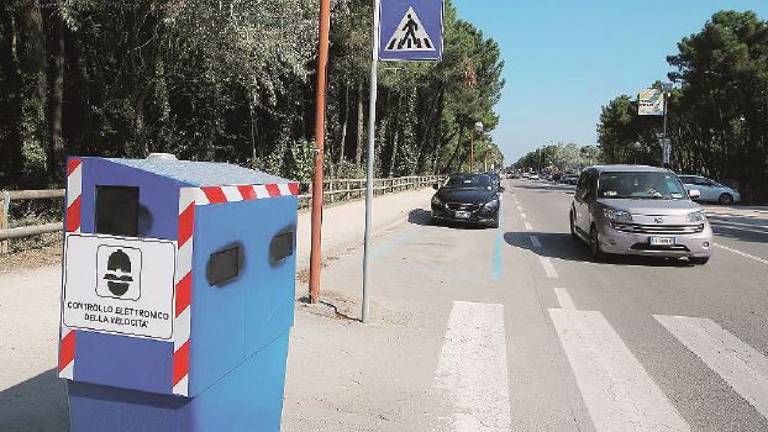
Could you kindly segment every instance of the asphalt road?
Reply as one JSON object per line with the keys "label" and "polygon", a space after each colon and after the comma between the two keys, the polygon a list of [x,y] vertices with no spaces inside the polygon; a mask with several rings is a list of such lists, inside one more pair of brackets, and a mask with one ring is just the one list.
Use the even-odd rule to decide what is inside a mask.
{"label": "asphalt road", "polygon": [[[427,210],[414,210],[406,224],[375,241],[373,323],[349,331],[349,339],[323,342],[347,360],[322,355],[323,366],[289,370],[289,389],[301,384],[303,392],[288,391],[284,416],[286,430],[614,431],[768,431],[768,292],[768,222],[763,212],[707,207],[716,226],[716,254],[707,266],[690,266],[684,261],[626,258],[593,263],[585,247],[569,238],[567,217],[572,188],[522,180],[511,181],[503,199],[500,229],[470,229],[430,225]],[[342,304],[359,291],[359,253],[334,261],[324,272],[324,285]],[[299,314],[294,335],[304,335],[292,344],[292,356],[321,349],[309,343],[313,328],[322,339],[323,328]]]}
{"label": "asphalt road", "polygon": [[[585,247],[569,238],[567,217],[572,188],[515,179],[503,194],[501,223],[499,229],[476,229],[430,224],[428,192],[404,222],[378,233],[373,243],[371,321],[363,325],[356,321],[360,311],[361,251],[357,248],[327,260],[323,275],[322,303],[314,306],[297,302],[296,323],[291,335],[282,430],[311,432],[410,431],[498,432],[503,431],[768,431],[768,214],[764,209],[706,207],[716,231],[715,257],[705,266],[690,266],[684,262],[625,258],[593,263]],[[1,431],[67,430],[66,387],[55,375],[59,271],[54,267],[11,274],[0,283],[0,289],[0,375],[0,427]],[[306,285],[298,283],[299,298]]]}

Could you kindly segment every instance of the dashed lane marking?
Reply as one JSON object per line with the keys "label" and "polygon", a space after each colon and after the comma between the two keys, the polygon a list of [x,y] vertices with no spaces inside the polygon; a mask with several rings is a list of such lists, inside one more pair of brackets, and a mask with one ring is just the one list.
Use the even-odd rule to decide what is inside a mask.
{"label": "dashed lane marking", "polygon": [[506,341],[504,323],[504,305],[454,301],[438,363],[435,381],[437,388],[448,393],[455,404],[454,427],[455,432],[496,432],[509,431],[511,427],[511,419],[508,386]]}
{"label": "dashed lane marking", "polygon": [[696,355],[711,369],[720,376],[739,394],[759,411],[764,417],[768,418],[768,359],[757,351],[723,328],[710,319],[675,316],[654,315],[655,319],[660,323],[685,346]]}
{"label": "dashed lane marking", "polygon": [[532,225],[528,222],[525,222],[524,225],[526,230],[528,231],[532,231],[533,229]]}
{"label": "dashed lane marking", "polygon": [[551,279],[555,279],[560,278],[550,259],[546,257],[539,256],[539,260],[544,270],[547,277]]}
{"label": "dashed lane marking", "polygon": [[690,427],[681,416],[600,312],[563,309],[549,309],[549,314],[572,369],[585,404],[597,432],[664,431],[690,431]]}
{"label": "dashed lane marking", "polygon": [[527,217],[528,216],[524,213],[521,213],[520,215],[521,219],[526,219]]}
{"label": "dashed lane marking", "polygon": [[563,288],[554,288],[554,291],[558,300],[561,309],[576,310],[576,307],[567,290]]}

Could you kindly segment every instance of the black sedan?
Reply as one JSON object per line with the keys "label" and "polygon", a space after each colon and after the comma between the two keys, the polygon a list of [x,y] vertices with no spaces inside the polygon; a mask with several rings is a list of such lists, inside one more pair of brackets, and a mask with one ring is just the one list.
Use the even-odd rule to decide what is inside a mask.
{"label": "black sedan", "polygon": [[496,228],[499,224],[499,216],[500,200],[499,193],[504,191],[503,186],[495,186],[490,176],[486,174],[457,174],[451,176],[441,188],[436,183],[434,187],[437,191],[431,201],[432,219],[434,223],[445,221],[467,223]]}

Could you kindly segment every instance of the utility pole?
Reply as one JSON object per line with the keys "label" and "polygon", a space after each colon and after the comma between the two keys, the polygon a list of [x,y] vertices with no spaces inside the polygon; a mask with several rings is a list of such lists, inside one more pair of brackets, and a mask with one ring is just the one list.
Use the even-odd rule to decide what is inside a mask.
{"label": "utility pole", "polygon": [[324,195],[323,194],[324,144],[327,77],[327,69],[329,46],[330,20],[330,0],[320,0],[319,31],[318,48],[315,121],[315,139],[316,145],[314,157],[314,174],[312,192],[311,237],[310,272],[309,288],[310,302],[315,304],[318,300],[320,293],[320,275],[322,263],[321,236],[321,230]]}
{"label": "utility pole", "polygon": [[662,83],[663,107],[663,117],[662,140],[662,167],[669,169],[671,166],[671,142],[667,137],[668,111],[668,99],[671,94],[670,91],[672,87],[672,83]]}
{"label": "utility pole", "polygon": [[363,284],[361,320],[364,324],[368,319],[370,308],[369,304],[370,276],[369,260],[371,252],[372,210],[374,195],[374,170],[376,119],[377,89],[378,81],[379,39],[380,13],[380,0],[373,0],[372,51],[372,62],[370,74],[370,84],[368,138],[367,175],[365,210],[364,248],[363,263]]}
{"label": "utility pole", "polygon": [[470,132],[470,156],[469,171],[470,173],[474,172],[474,130],[473,130],[471,131]]}
{"label": "utility pole", "polygon": [[473,173],[475,169],[474,150],[474,136],[475,132],[482,134],[484,130],[484,124],[479,121],[474,124],[474,128],[470,132],[470,173]]}

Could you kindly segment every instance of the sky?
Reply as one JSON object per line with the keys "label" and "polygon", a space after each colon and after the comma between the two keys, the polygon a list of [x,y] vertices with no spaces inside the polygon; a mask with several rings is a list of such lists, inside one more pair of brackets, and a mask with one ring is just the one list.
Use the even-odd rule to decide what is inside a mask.
{"label": "sky", "polygon": [[666,80],[666,74],[673,70],[666,62],[666,56],[677,53],[677,44],[682,38],[700,30],[712,14],[720,10],[753,10],[763,19],[768,19],[768,0],[453,0],[460,17],[470,22],[499,43],[505,65],[503,74],[506,84],[496,112],[500,115],[500,124],[492,134],[494,141],[500,145],[508,164],[516,161],[527,152],[550,142],[574,142],[581,146],[597,144],[596,127],[601,107],[620,94],[636,95],[639,90],[658,80]]}

